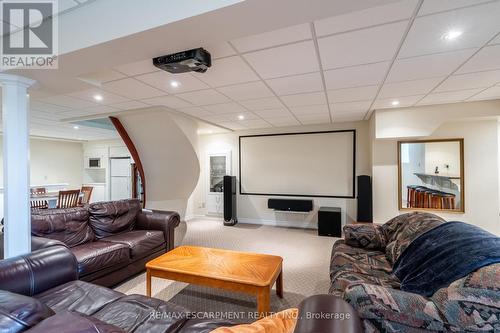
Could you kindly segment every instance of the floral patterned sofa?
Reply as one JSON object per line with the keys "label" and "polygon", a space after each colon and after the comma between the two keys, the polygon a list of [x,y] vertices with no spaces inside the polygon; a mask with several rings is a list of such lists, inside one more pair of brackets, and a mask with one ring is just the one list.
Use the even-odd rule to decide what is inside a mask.
{"label": "floral patterned sofa", "polygon": [[400,290],[400,281],[392,272],[393,265],[410,243],[420,235],[445,222],[441,217],[427,213],[413,212],[395,217],[383,225],[369,224],[353,224],[344,227],[345,238],[336,242],[333,247],[331,259],[330,274],[331,284],[330,293],[341,296],[357,310],[362,320],[366,332],[467,332],[471,331],[500,332],[500,264],[493,264],[482,268],[454,282],[446,288],[439,289],[430,298]]}

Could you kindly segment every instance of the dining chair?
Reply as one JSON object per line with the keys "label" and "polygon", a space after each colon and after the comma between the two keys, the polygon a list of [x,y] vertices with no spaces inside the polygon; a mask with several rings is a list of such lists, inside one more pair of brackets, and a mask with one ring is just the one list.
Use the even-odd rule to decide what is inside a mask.
{"label": "dining chair", "polygon": [[91,186],[82,186],[80,191],[83,193],[83,196],[79,198],[79,203],[80,205],[87,204],[90,202],[91,195],[93,190],[93,187]]}
{"label": "dining chair", "polygon": [[[48,202],[45,200],[30,200],[30,205],[31,209],[47,209],[48,207]],[[39,188],[30,188],[30,192],[31,196],[35,196],[36,198],[36,195],[46,194],[46,188],[41,187]]]}
{"label": "dining chair", "polygon": [[75,190],[59,191],[57,208],[69,208],[78,206],[78,201],[80,193],[80,190]]}

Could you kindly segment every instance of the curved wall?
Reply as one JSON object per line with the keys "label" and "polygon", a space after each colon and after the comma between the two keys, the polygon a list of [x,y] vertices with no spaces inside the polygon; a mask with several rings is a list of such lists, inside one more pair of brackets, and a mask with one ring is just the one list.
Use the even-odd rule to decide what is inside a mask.
{"label": "curved wall", "polygon": [[136,147],[143,165],[147,187],[146,192],[146,208],[151,209],[175,210],[184,218],[187,208],[187,202],[197,183],[200,173],[199,161],[196,153],[197,141],[197,124],[192,120],[184,117],[171,114],[161,109],[151,109],[136,113],[125,114],[118,117]]}

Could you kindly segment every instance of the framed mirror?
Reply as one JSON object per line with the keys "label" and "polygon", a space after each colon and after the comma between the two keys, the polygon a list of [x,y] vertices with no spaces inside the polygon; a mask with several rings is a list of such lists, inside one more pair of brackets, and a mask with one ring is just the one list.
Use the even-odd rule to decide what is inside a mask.
{"label": "framed mirror", "polygon": [[465,213],[464,176],[464,156],[463,139],[436,139],[438,140],[404,141],[398,141],[398,154],[399,194],[398,198],[400,210],[429,210]]}

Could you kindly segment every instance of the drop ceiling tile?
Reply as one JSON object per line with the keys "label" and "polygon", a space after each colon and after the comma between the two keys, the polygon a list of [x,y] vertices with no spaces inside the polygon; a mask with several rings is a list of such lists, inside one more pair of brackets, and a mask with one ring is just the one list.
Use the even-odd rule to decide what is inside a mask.
{"label": "drop ceiling tile", "polygon": [[327,105],[313,105],[309,106],[291,107],[290,110],[292,113],[298,116],[300,115],[315,114],[329,114],[329,110]]}
{"label": "drop ceiling tile", "polygon": [[254,111],[254,113],[264,118],[274,118],[281,117],[290,116],[290,112],[285,108],[279,108],[275,109],[270,109]]}
{"label": "drop ceiling tile", "polygon": [[445,81],[441,85],[435,89],[435,92],[440,92],[449,91],[470,89],[477,88],[485,88],[496,84],[500,82],[500,69],[495,71],[490,71],[473,73],[454,75],[450,77]]}
{"label": "drop ceiling tile", "polygon": [[140,81],[136,80],[132,78],[128,78],[120,80],[106,83],[101,87],[105,90],[122,96],[126,96],[131,99],[143,99],[161,96],[166,94],[165,92],[147,85]]}
{"label": "drop ceiling tile", "polygon": [[54,112],[55,113],[64,112],[72,110],[72,108],[70,107],[65,107],[57,105],[42,102],[38,100],[31,100],[30,103],[30,109],[33,110],[46,112],[50,113]]}
{"label": "drop ceiling tile", "polygon": [[118,109],[125,110],[137,109],[142,108],[150,106],[149,105],[142,102],[136,101],[130,101],[126,102],[114,104],[110,105]]}
{"label": "drop ceiling tile", "polygon": [[323,86],[321,76],[319,72],[314,73],[305,74],[281,78],[266,80],[267,84],[271,87],[277,95],[286,95],[304,93],[315,92],[323,90]]}
{"label": "drop ceiling tile", "polygon": [[257,82],[252,82],[223,87],[218,88],[217,90],[232,99],[238,101],[268,97],[274,96],[273,92],[261,81],[255,81]]}
{"label": "drop ceiling tile", "polygon": [[408,23],[405,21],[351,32],[320,38],[318,40],[319,48],[323,69],[330,69],[391,60],[393,57],[398,47]]}
{"label": "drop ceiling tile", "polygon": [[338,69],[328,70],[324,72],[326,86],[328,90],[336,89],[360,86],[373,85],[380,84],[383,80],[389,67],[390,62],[383,62],[379,63],[362,65]]}
{"label": "drop ceiling tile", "polygon": [[243,101],[239,102],[248,109],[253,111],[258,110],[262,110],[279,108],[283,108],[284,106],[277,97],[271,97],[269,98],[257,99],[253,100]]}
{"label": "drop ceiling tile", "polygon": [[429,94],[416,105],[438,104],[458,102],[463,101],[476,94],[483,89],[468,89],[466,90],[454,91],[437,93]]}
{"label": "drop ceiling tile", "polygon": [[[121,96],[104,91],[100,89],[94,88],[89,89],[68,94],[68,96],[74,97],[82,99],[103,105],[107,105],[112,104],[124,102],[128,101],[129,99]],[[98,95],[102,97],[102,101],[96,101],[94,97]]]}
{"label": "drop ceiling tile", "polygon": [[159,96],[161,97],[156,97],[148,99],[143,99],[142,102],[154,106],[163,106],[175,109],[179,108],[183,108],[192,106],[192,105],[184,100],[174,96]]}
{"label": "drop ceiling tile", "polygon": [[448,76],[470,57],[478,49],[470,49],[453,52],[429,55],[396,60],[391,70],[387,79],[387,82],[394,82],[430,78],[435,77]]}
{"label": "drop ceiling tile", "polygon": [[229,121],[229,119],[224,115],[215,115],[211,114],[213,115],[201,116],[200,118],[207,121],[214,123],[225,122]]}
{"label": "drop ceiling tile", "polygon": [[161,70],[154,66],[151,59],[146,59],[148,60],[144,60],[126,64],[117,66],[113,68],[113,69],[118,71],[129,76],[133,76],[141,74],[149,73]]}
{"label": "drop ceiling tile", "polygon": [[437,78],[423,79],[417,80],[389,83],[384,84],[377,98],[391,98],[424,94],[424,95],[428,93],[440,83],[446,77],[439,77]]}
{"label": "drop ceiling tile", "polygon": [[219,122],[218,125],[220,125],[220,126],[234,130],[242,130],[247,128],[240,123],[234,122]]}
{"label": "drop ceiling tile", "polygon": [[481,50],[476,54],[456,72],[459,74],[462,73],[469,73],[473,72],[500,69],[500,45],[495,45],[486,47]]}
{"label": "drop ceiling tile", "polygon": [[439,1],[433,0],[425,0],[418,13],[419,16],[424,15],[430,14],[438,12],[451,10],[456,9],[463,7],[475,5],[488,2],[491,0],[437,0]]}
{"label": "drop ceiling tile", "polygon": [[214,59],[230,56],[236,55],[236,53],[232,47],[226,42],[220,42],[216,43],[210,43],[206,45],[203,46],[205,50],[206,50],[211,54],[211,58]]}
{"label": "drop ceiling tile", "polygon": [[55,96],[46,97],[39,100],[42,102],[53,104],[64,107],[71,108],[82,108],[91,107],[96,105],[96,103],[73,97],[64,95],[53,95]]}
{"label": "drop ceiling tile", "polygon": [[301,115],[297,116],[299,121],[304,125],[330,123],[330,115],[328,114],[322,114],[318,115]]}
{"label": "drop ceiling tile", "polygon": [[293,75],[318,71],[319,69],[314,43],[311,41],[302,42],[250,53],[243,55],[243,56],[262,78],[266,79]]}
{"label": "drop ceiling tile", "polygon": [[[157,72],[136,76],[135,79],[139,80],[149,85],[167,92],[173,94],[190,91],[206,89],[210,87],[188,73],[174,74],[169,73],[165,71],[159,71]],[[170,84],[175,81],[178,85],[174,87]]]}
{"label": "drop ceiling tile", "polygon": [[247,128],[264,128],[273,127],[269,123],[265,121],[260,119],[255,119],[257,120],[245,120],[240,122],[241,124]]}
{"label": "drop ceiling tile", "polygon": [[179,111],[193,116],[200,117],[207,117],[211,115],[213,115],[213,113],[206,110],[200,107],[190,107],[186,108],[181,108],[177,110]]}
{"label": "drop ceiling tile", "polygon": [[94,84],[98,84],[115,80],[121,79],[126,77],[126,75],[117,71],[113,70],[109,69],[111,70],[103,70],[91,73],[89,73],[78,76],[78,79],[87,82]]}
{"label": "drop ceiling tile", "polygon": [[[378,99],[375,102],[373,106],[374,109],[397,108],[402,107],[407,107],[412,106],[426,95],[417,95],[415,96],[408,96],[396,98],[392,98]],[[392,105],[393,101],[397,101],[400,103],[396,106]]]}
{"label": "drop ceiling tile", "polygon": [[333,114],[333,122],[336,123],[346,122],[361,121],[363,120],[366,114],[366,112],[362,112],[360,113],[353,113],[337,114]]}
{"label": "drop ceiling tile", "polygon": [[313,93],[299,94],[283,96],[281,98],[286,105],[290,107],[296,107],[314,105],[327,104],[326,98],[324,92],[315,92]]}
{"label": "drop ceiling tile", "polygon": [[[260,119],[258,116],[250,112],[242,112],[244,113],[239,113],[225,114],[224,116],[231,121],[235,121],[236,122],[244,120],[251,120]],[[243,116],[243,119],[240,119],[240,116]]]}
{"label": "drop ceiling tile", "polygon": [[197,73],[193,72],[194,76],[212,87],[216,87],[259,80],[257,76],[245,62],[238,56],[234,56],[226,58],[218,59],[212,61],[212,67],[205,73]]}
{"label": "drop ceiling tile", "polygon": [[328,93],[329,102],[332,103],[348,102],[353,101],[362,101],[369,100],[374,98],[378,90],[378,86],[366,86],[364,87],[349,88],[343,89],[333,90],[329,90]]}
{"label": "drop ceiling tile", "polygon": [[102,105],[98,105],[100,106],[89,107],[91,108],[85,108],[83,111],[87,112],[89,114],[94,114],[109,113],[113,113],[119,111],[119,110],[110,106]]}
{"label": "drop ceiling tile", "polygon": [[229,102],[231,101],[225,96],[218,92],[213,89],[206,89],[208,90],[203,90],[190,92],[179,94],[177,96],[197,106],[215,104]]}
{"label": "drop ceiling tile", "polygon": [[270,47],[278,45],[301,41],[307,39],[311,39],[312,37],[309,23],[302,24],[293,26],[264,33],[241,38],[231,41],[237,50],[242,53],[246,52]]}
{"label": "drop ceiling tile", "polygon": [[231,102],[232,103],[227,103],[211,105],[204,106],[203,109],[213,113],[214,114],[220,114],[239,113],[246,112],[247,110],[237,103]]}
{"label": "drop ceiling tile", "polygon": [[300,125],[299,121],[296,119],[292,117],[288,118],[278,118],[266,119],[266,121],[267,121],[273,125],[273,126],[278,127],[295,126]]}
{"label": "drop ceiling tile", "polygon": [[471,97],[467,100],[483,100],[496,99],[500,99],[500,86],[494,86],[483,91],[478,94]]}
{"label": "drop ceiling tile", "polygon": [[[498,32],[498,18],[500,15],[500,2],[496,1],[488,4],[441,13],[417,18],[409,32],[398,57],[407,57],[470,48],[474,48],[482,46]],[[444,40],[443,35],[452,29],[463,32],[463,34],[454,40]]]}
{"label": "drop ceiling tile", "polygon": [[317,36],[321,36],[353,30],[396,21],[409,19],[412,15],[416,7],[418,1],[414,0],[406,0],[382,6],[378,6],[328,18],[320,20],[314,22]]}
{"label": "drop ceiling tile", "polygon": [[333,113],[357,112],[364,112],[368,111],[372,101],[368,100],[368,101],[349,102],[339,103],[335,103],[331,104],[331,109]]}

